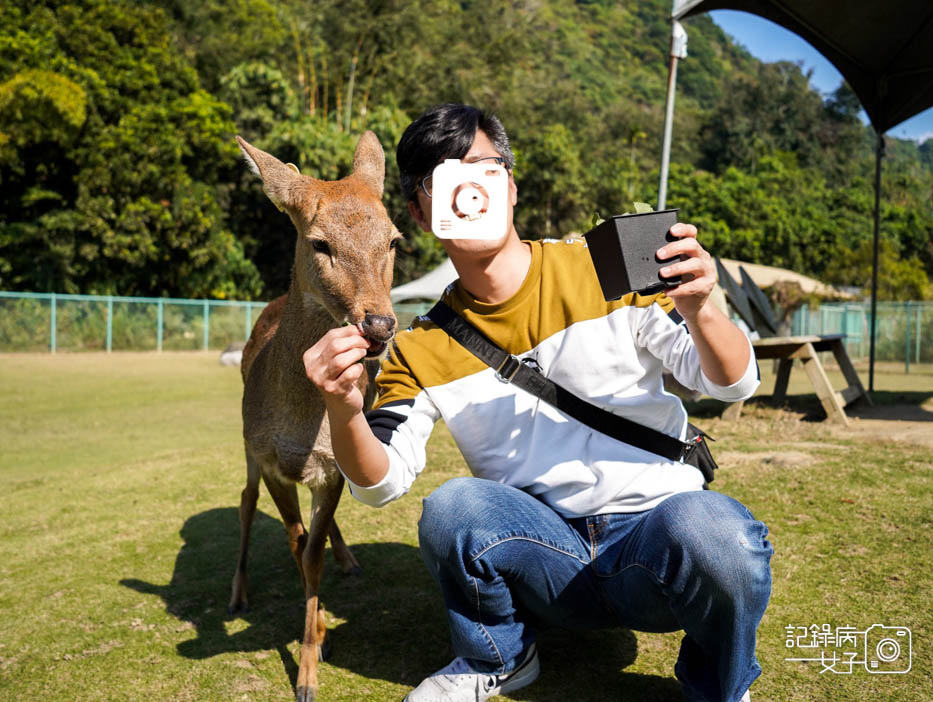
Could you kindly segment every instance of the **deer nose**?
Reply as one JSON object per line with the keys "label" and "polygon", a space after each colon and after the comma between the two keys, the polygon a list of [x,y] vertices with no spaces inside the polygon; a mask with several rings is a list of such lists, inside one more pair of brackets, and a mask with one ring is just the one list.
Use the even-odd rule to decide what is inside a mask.
{"label": "deer nose", "polygon": [[363,331],[368,336],[379,341],[385,342],[393,337],[396,325],[396,320],[393,316],[379,315],[371,314],[367,313],[362,324]]}

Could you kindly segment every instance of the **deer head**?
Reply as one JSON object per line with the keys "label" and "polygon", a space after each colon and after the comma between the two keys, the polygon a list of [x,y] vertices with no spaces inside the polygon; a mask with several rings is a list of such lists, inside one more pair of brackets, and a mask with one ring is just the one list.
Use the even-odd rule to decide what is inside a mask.
{"label": "deer head", "polygon": [[385,170],[384,152],[375,134],[367,130],[360,138],[354,156],[352,174],[338,181],[322,181],[299,173],[298,168],[254,147],[238,136],[237,140],[250,167],[263,180],[263,189],[275,206],[288,214],[297,232],[291,294],[300,293],[302,306],[310,313],[322,308],[336,324],[349,323],[359,325],[370,342],[370,357],[381,354],[394,333],[396,323],[390,298],[396,244],[401,238],[381,202]]}

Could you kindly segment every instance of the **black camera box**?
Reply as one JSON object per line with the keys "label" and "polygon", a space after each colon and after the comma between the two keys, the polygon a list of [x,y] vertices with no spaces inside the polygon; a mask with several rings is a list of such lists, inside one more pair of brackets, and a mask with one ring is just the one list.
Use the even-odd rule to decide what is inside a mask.
{"label": "black camera box", "polygon": [[677,223],[677,209],[613,216],[601,223],[584,235],[604,296],[607,301],[615,300],[630,292],[649,294],[679,285],[682,277],[662,278],[658,272],[664,265],[681,260],[677,257],[662,260],[657,258],[656,251],[667,243],[679,239],[670,233],[671,227]]}

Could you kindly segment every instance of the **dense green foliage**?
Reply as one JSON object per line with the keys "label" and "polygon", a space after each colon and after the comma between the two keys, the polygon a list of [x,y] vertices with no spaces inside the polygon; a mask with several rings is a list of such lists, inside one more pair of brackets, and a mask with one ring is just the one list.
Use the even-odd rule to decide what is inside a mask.
{"label": "dense green foliage", "polygon": [[118,292],[122,294],[172,294],[185,296],[259,294],[260,278],[229,227],[223,202],[237,151],[229,136],[234,128],[229,107],[200,88],[196,72],[174,46],[169,22],[162,11],[93,0],[80,3],[4,3],[0,36],[0,202],[0,287],[75,292]]}
{"label": "dense green foliage", "polygon": [[[517,156],[518,228],[522,237],[556,236],[586,230],[593,214],[621,213],[632,200],[655,200],[667,71],[669,1],[616,2],[397,0],[233,0],[68,1],[16,2],[0,11],[0,289],[190,296],[271,297],[287,287],[295,236],[287,217],[276,212],[238,158],[234,132],[319,178],[336,178],[348,173],[356,138],[363,129],[375,130],[387,152],[386,205],[407,238],[397,261],[397,282],[422,273],[442,258],[439,243],[409,221],[392,156],[403,127],[426,107],[450,99],[496,110],[509,130]],[[858,119],[858,102],[845,86],[826,99],[809,88],[808,77],[793,63],[760,64],[704,16],[689,21],[690,55],[680,66],[668,206],[682,208],[682,219],[697,223],[710,250],[720,255],[792,268],[838,284],[865,285],[869,279],[874,135]],[[933,144],[889,139],[882,200],[882,295],[895,298],[927,297],[933,265]]]}

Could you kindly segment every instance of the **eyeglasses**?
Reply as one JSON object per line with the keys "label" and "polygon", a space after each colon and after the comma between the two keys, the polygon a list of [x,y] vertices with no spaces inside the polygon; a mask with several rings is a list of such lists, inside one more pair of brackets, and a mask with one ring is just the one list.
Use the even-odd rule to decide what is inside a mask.
{"label": "eyeglasses", "polygon": [[[433,174],[429,174],[419,181],[418,185],[429,199],[432,197],[432,182]],[[506,161],[503,157],[497,156],[491,156],[478,159],[469,163],[480,163],[492,161],[497,165],[506,168],[508,172],[511,170],[508,166]]]}

